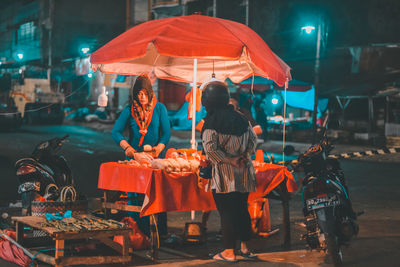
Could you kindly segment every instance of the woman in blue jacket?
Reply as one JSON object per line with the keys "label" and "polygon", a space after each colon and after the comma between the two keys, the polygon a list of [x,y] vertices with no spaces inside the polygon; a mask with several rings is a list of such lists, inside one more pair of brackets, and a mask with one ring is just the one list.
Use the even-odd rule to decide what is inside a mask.
{"label": "woman in blue jacket", "polygon": [[[131,90],[130,94],[129,105],[123,109],[119,117],[115,123],[112,132],[112,136],[114,140],[124,151],[126,158],[133,158],[135,152],[142,152],[144,145],[148,145],[152,146],[157,157],[165,155],[165,148],[170,138],[170,125],[166,108],[162,103],[158,102],[154,94],[149,78],[146,76],[138,76]],[[149,235],[149,217],[140,218],[138,212],[132,212],[131,215],[138,224],[139,228],[146,234]],[[167,234],[167,222],[166,213],[160,213],[158,216],[158,224],[159,234],[162,236]],[[130,130],[128,138],[123,135],[123,132],[126,127]],[[134,205],[141,205],[143,201],[130,201],[129,204]],[[137,196],[143,194],[132,193],[128,193],[128,197]]]}

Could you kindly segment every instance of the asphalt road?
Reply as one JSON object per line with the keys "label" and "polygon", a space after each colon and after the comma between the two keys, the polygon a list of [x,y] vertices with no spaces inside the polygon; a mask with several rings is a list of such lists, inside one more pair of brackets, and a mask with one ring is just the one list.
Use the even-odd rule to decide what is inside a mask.
{"label": "asphalt road", "polygon": [[[398,251],[400,244],[400,162],[390,155],[370,157],[366,160],[341,160],[346,175],[354,208],[359,211],[364,210],[365,214],[359,218],[360,231],[358,236],[350,246],[343,251],[345,266],[399,266],[400,258]],[[13,200],[18,198],[14,166],[16,160],[29,155],[40,141],[69,134],[69,141],[63,147],[61,152],[66,158],[72,170],[78,190],[89,197],[101,196],[101,192],[97,188],[97,180],[99,167],[102,162],[113,161],[123,158],[122,150],[112,141],[109,131],[102,129],[96,130],[81,126],[71,125],[62,126],[24,126],[16,132],[0,132],[0,201]],[[257,238],[251,241],[250,246],[255,252],[259,253],[259,260],[253,262],[241,261],[235,265],[242,266],[246,265],[269,266],[324,266],[322,255],[317,252],[309,252],[304,250],[306,244],[298,239],[304,230],[295,223],[302,220],[300,196],[295,194],[290,204],[292,236],[292,246],[289,252],[281,249],[282,236],[280,232],[268,238]],[[217,212],[212,212],[208,228],[208,243],[201,245],[187,245],[177,242],[171,245],[164,245],[166,250],[160,252],[160,260],[157,264],[172,266],[215,266],[216,262],[208,259],[208,254],[218,252],[220,243],[215,236],[219,229],[219,218]],[[186,222],[190,221],[190,216],[188,212],[168,214],[169,232],[180,236]],[[282,217],[280,203],[276,201],[270,201],[271,219],[273,227],[280,227]],[[145,259],[145,251],[135,252],[131,266],[151,265],[153,263]],[[171,143],[173,147],[184,147],[189,145],[188,140],[178,136],[173,136]],[[196,219],[200,221],[200,212],[197,212]],[[6,266],[0,260],[0,266]],[[171,249],[176,252],[172,254]]]}

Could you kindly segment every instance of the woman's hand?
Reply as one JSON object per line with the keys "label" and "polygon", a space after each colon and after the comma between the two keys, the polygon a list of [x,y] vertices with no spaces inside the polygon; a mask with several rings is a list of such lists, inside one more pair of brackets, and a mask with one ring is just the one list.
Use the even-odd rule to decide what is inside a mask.
{"label": "woman's hand", "polygon": [[237,168],[241,168],[243,167],[242,158],[240,157],[236,157],[232,158],[231,166],[232,165]]}
{"label": "woman's hand", "polygon": [[244,166],[251,160],[250,153],[245,153],[245,154],[241,156],[239,161],[240,161],[242,167]]}
{"label": "woman's hand", "polygon": [[154,147],[155,151],[155,157],[158,157],[161,152],[162,152],[165,147],[165,145],[161,143],[158,144],[158,145]]}
{"label": "woman's hand", "polygon": [[248,163],[250,159],[245,157],[240,157],[239,162],[240,168],[241,168],[246,165],[248,164],[246,163]]}
{"label": "woman's hand", "polygon": [[235,157],[232,157],[226,158],[221,162],[228,164],[229,164],[237,168],[241,168],[242,166],[241,161],[241,157],[239,156]]}
{"label": "woman's hand", "polygon": [[124,151],[125,155],[129,157],[134,157],[134,153],[136,152],[135,149],[133,149],[131,145],[125,140],[121,140],[120,145],[120,146]]}
{"label": "woman's hand", "polygon": [[135,149],[134,149],[130,146],[126,148],[125,151],[125,155],[132,158],[134,157],[134,153],[136,153]]}
{"label": "woman's hand", "polygon": [[237,168],[241,168],[247,164],[250,159],[250,154],[248,153],[245,154],[240,156],[228,158],[223,162],[226,163],[231,164],[233,166]]}

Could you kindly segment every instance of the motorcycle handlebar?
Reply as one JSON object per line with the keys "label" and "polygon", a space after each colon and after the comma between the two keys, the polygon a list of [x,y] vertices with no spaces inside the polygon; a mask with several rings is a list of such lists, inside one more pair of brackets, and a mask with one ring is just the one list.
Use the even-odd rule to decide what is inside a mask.
{"label": "motorcycle handlebar", "polygon": [[69,136],[69,134],[66,135],[60,138],[59,138],[52,139],[55,141],[50,143],[52,143],[52,148],[55,149],[59,148],[66,140]]}
{"label": "motorcycle handlebar", "polygon": [[67,134],[59,140],[62,142],[67,138],[69,137],[69,134]]}
{"label": "motorcycle handlebar", "polygon": [[66,140],[69,136],[69,134],[66,135],[61,138],[57,139],[57,143],[60,145],[66,141]]}

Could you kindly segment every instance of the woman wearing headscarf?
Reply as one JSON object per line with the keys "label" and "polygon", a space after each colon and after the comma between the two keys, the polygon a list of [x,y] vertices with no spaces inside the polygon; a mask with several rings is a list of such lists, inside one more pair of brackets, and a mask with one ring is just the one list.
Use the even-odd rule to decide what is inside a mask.
{"label": "woman wearing headscarf", "polygon": [[[159,157],[165,155],[165,148],[171,136],[170,129],[170,125],[166,108],[162,103],[158,102],[154,94],[150,80],[147,76],[138,76],[130,92],[129,105],[123,109],[115,123],[112,132],[112,136],[115,142],[123,149],[127,159],[133,158],[135,152],[142,152],[145,145],[150,145],[155,151],[156,156]],[[140,218],[138,212],[132,212],[131,215],[138,224],[139,228],[146,234],[149,235],[149,216]],[[167,234],[167,222],[166,213],[160,213],[158,216],[158,224],[159,234],[162,236]],[[128,138],[122,135],[125,128],[129,128],[129,134]],[[131,201],[127,204],[134,205],[141,205],[142,201]],[[132,193],[128,193],[128,197],[143,195],[142,194]]]}
{"label": "woman wearing headscarf", "polygon": [[242,114],[236,111],[233,106],[229,104],[230,95],[227,87],[224,83],[215,81],[208,84],[205,88],[202,95],[202,103],[207,112],[202,131],[202,138],[203,146],[206,156],[212,162],[212,177],[206,188],[207,191],[212,191],[216,206],[220,215],[223,239],[224,250],[213,257],[214,260],[232,262],[236,261],[235,249],[236,241],[241,240],[239,255],[249,258],[256,257],[250,251],[247,246],[247,242],[251,237],[251,221],[247,205],[248,193],[256,191],[256,180],[254,168],[249,156],[255,152],[256,142],[256,136],[247,118]]}

